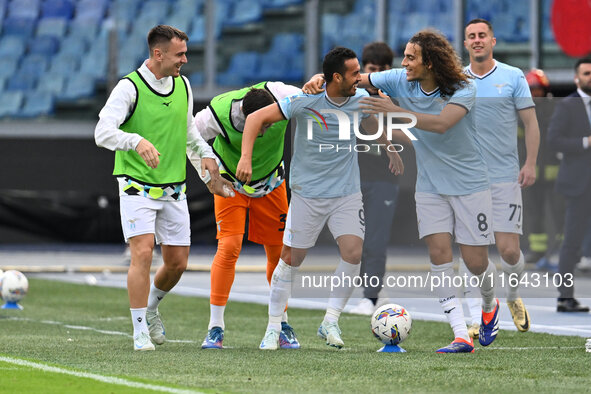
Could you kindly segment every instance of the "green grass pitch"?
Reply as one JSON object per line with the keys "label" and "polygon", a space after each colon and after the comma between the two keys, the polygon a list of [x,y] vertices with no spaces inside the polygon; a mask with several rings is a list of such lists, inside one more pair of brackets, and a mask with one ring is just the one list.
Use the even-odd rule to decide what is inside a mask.
{"label": "green grass pitch", "polygon": [[[343,314],[340,323],[346,348],[340,350],[329,348],[315,334],[324,312],[292,309],[288,313],[302,345],[300,350],[259,351],[258,346],[266,326],[266,306],[231,301],[226,309],[225,350],[201,350],[200,345],[206,332],[209,310],[207,299],[169,295],[160,306],[169,341],[152,352],[133,352],[127,294],[124,290],[31,279],[29,293],[23,303],[24,311],[0,310],[0,393],[145,393],[147,389],[172,392],[321,392],[325,393],[364,392],[580,392],[587,391],[591,384],[589,369],[590,355],[584,352],[584,338],[512,331],[501,331],[496,341],[486,349],[478,345],[474,354],[436,354],[435,350],[453,340],[448,323],[414,321],[410,337],[402,345],[408,352],[403,354],[375,353],[380,345],[371,335],[368,317]],[[47,368],[32,368],[28,361]],[[53,367],[71,374],[52,371]]]}

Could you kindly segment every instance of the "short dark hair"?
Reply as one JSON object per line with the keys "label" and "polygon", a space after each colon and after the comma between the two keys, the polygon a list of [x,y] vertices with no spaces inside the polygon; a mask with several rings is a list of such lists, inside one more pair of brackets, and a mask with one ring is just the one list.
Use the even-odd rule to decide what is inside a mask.
{"label": "short dark hair", "polygon": [[362,65],[364,66],[369,63],[374,64],[380,66],[392,66],[394,55],[393,51],[386,43],[382,42],[373,42],[364,46],[362,53]]}
{"label": "short dark hair", "polygon": [[327,83],[332,81],[334,73],[344,74],[346,70],[345,61],[350,59],[357,58],[357,56],[353,50],[347,48],[341,47],[335,47],[325,55],[323,62],[323,70],[324,78]]}
{"label": "short dark hair", "polygon": [[574,66],[575,72],[578,72],[579,66],[582,64],[587,64],[591,63],[591,58],[587,57],[588,58],[584,58],[578,59],[576,63],[575,64],[575,68]]}
{"label": "short dark hair", "polygon": [[186,33],[180,30],[168,25],[157,25],[150,30],[147,36],[148,46],[151,54],[156,46],[166,43],[168,43],[175,37],[183,41],[188,41],[188,37]]}
{"label": "short dark hair", "polygon": [[494,30],[492,24],[488,20],[481,18],[476,18],[474,19],[473,19],[466,24],[465,28],[473,24],[483,23],[487,25],[490,31],[494,34]]}
{"label": "short dark hair", "polygon": [[271,93],[264,89],[251,88],[246,94],[243,99],[242,106],[242,111],[246,117],[247,116],[256,111],[262,108],[274,103],[275,101]]}

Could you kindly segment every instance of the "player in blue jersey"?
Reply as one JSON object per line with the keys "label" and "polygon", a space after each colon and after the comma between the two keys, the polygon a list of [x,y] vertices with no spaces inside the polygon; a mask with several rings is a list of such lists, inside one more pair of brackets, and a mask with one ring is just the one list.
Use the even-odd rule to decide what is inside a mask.
{"label": "player in blue jersey", "polygon": [[364,234],[364,220],[355,137],[360,125],[365,130],[373,134],[389,156],[389,168],[396,174],[402,173],[403,165],[399,155],[383,133],[377,138],[378,123],[375,117],[363,114],[359,107],[360,100],[369,95],[365,90],[357,89],[360,78],[360,66],[355,53],[350,49],[339,47],[330,51],[324,58],[323,71],[327,82],[326,93],[314,95],[299,94],[263,108],[248,116],[244,128],[241,157],[236,174],[240,181],[249,182],[252,174],[251,161],[253,147],[257,134],[267,125],[286,119],[296,120],[293,154],[290,170],[290,185],[292,192],[283,240],[284,245],[279,263],[272,276],[269,309],[269,323],[259,349],[273,350],[278,348],[281,318],[290,294],[294,277],[308,250],[314,245],[321,230],[326,223],[338,244],[341,259],[334,274],[343,284],[331,289],[325,316],[318,330],[318,334],[327,344],[340,349],[343,345],[338,319],[352,292],[351,280],[358,275]]}
{"label": "player in blue jersey", "polygon": [[[474,19],[466,24],[464,44],[470,56],[470,63],[465,69],[467,74],[474,78],[477,89],[477,103],[475,107],[476,122],[478,130],[477,138],[488,168],[493,206],[493,228],[497,248],[501,258],[501,265],[505,276],[507,304],[511,312],[515,326],[522,332],[528,331],[530,326],[530,317],[517,290],[525,268],[525,260],[520,248],[519,237],[522,232],[522,200],[521,189],[532,185],[536,179],[536,162],[540,140],[538,124],[534,105],[526,78],[521,70],[493,59],[493,49],[496,43],[492,25],[484,19]],[[519,118],[523,121],[525,133],[526,158],[523,166],[520,170],[517,149],[517,131]],[[466,298],[472,315],[480,309],[480,301],[469,294],[476,291],[468,286]],[[473,324],[470,328],[471,335],[477,338],[478,332],[477,325]],[[460,272],[467,272],[464,264],[460,261]]]}
{"label": "player in blue jersey", "polygon": [[424,238],[429,250],[434,291],[456,336],[451,344],[436,351],[442,353],[474,352],[473,342],[468,333],[460,300],[451,280],[454,276],[452,248],[453,236],[469,269],[479,280],[483,304],[480,343],[486,347],[495,339],[498,331],[498,301],[495,297],[493,278],[496,274],[496,267],[488,262],[488,245],[494,243],[492,228],[492,204],[486,166],[476,139],[475,117],[473,111],[477,87],[463,71],[459,58],[448,41],[439,33],[423,29],[409,40],[404,52],[403,68],[361,75],[361,84],[370,84],[398,100],[400,106],[394,105],[390,98],[364,98],[369,113],[390,112],[405,112],[414,115],[417,120],[416,128],[410,129],[417,139],[413,141],[416,154],[418,172],[415,197],[416,201],[419,236]]}

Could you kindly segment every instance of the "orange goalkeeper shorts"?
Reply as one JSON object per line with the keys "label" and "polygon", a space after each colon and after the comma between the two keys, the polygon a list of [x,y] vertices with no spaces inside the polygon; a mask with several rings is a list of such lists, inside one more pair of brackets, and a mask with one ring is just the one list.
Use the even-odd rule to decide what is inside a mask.
{"label": "orange goalkeeper shorts", "polygon": [[236,192],[234,197],[223,198],[214,194],[214,202],[217,231],[217,239],[233,235],[244,234],[247,209],[249,213],[249,226],[248,239],[253,242],[265,245],[282,245],[288,206],[286,186],[285,182],[267,195],[256,198],[250,197]]}

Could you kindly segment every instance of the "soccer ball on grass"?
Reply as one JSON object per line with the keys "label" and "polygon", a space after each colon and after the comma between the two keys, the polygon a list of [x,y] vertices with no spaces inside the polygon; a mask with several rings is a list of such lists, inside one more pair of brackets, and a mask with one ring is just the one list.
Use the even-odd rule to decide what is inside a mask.
{"label": "soccer ball on grass", "polygon": [[6,303],[3,307],[4,309],[8,305],[16,305],[26,294],[28,290],[28,281],[24,274],[15,270],[8,270],[3,273],[0,278],[0,294],[2,298]]}
{"label": "soccer ball on grass", "polygon": [[376,309],[371,318],[371,330],[375,337],[385,345],[390,346],[398,345],[406,339],[410,333],[412,324],[412,318],[405,308],[396,304],[387,304]]}

